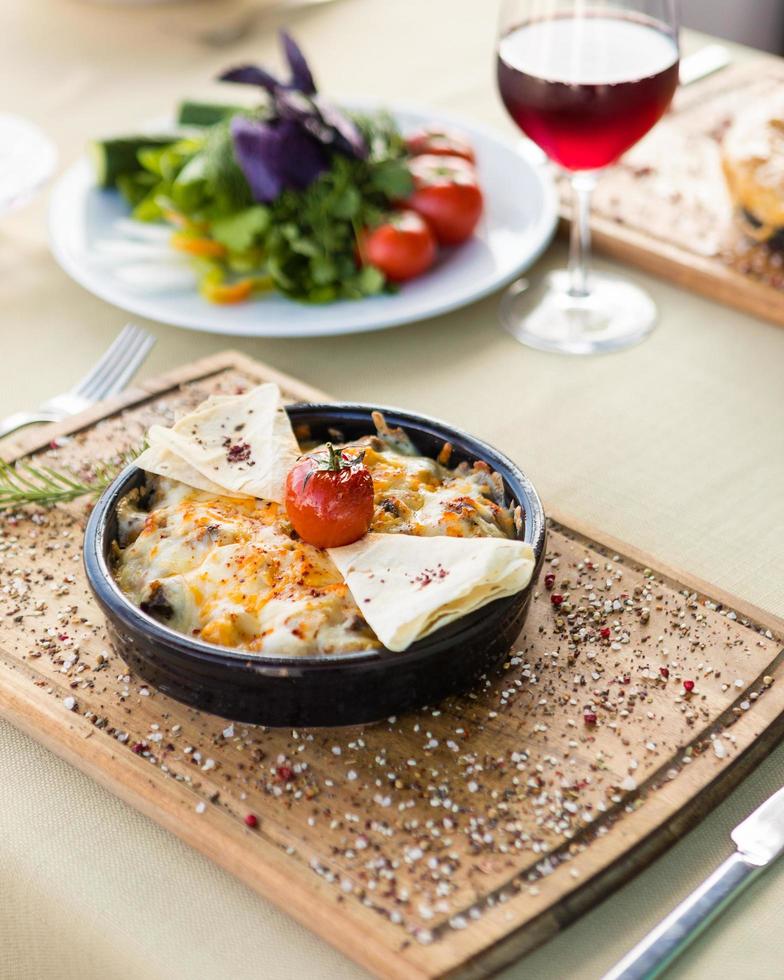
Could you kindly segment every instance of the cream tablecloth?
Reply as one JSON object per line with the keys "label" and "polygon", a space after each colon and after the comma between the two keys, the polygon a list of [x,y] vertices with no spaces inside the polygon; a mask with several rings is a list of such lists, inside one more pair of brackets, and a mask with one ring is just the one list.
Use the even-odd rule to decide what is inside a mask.
{"label": "cream tablecloth", "polygon": [[[496,328],[496,298],[434,321],[377,334],[315,341],[243,341],[235,346],[343,397],[395,403],[448,418],[497,444],[523,463],[550,504],[597,525],[766,608],[784,615],[784,383],[784,331],[635,273],[658,301],[662,323],[645,345],[621,354],[586,360],[565,359],[521,348]],[[8,725],[0,722],[0,976],[5,980],[170,980],[361,977],[362,971],[282,913]],[[75,158],[87,137],[162,114],[180,95],[209,95],[209,77],[227,63],[277,57],[270,23],[231,50],[209,51],[193,36],[240,9],[232,1],[118,10],[62,0],[5,0],[0,8],[0,107],[36,118],[57,141],[65,165]],[[469,0],[344,0],[289,18],[329,93],[425,102],[471,115],[511,132],[494,93],[492,58],[495,4]],[[127,317],[70,282],[47,254],[44,198],[0,223],[0,414],[31,404],[71,383],[97,356]],[[695,830],[647,872],[551,942],[507,971],[510,978],[595,978],[730,852],[729,829],[784,780],[784,749],[779,750]],[[781,977],[784,864],[761,879],[677,965],[673,977]],[[220,338],[150,324],[159,342],[143,372],[149,375],[226,346]],[[535,271],[563,262],[563,248],[557,244]]]}

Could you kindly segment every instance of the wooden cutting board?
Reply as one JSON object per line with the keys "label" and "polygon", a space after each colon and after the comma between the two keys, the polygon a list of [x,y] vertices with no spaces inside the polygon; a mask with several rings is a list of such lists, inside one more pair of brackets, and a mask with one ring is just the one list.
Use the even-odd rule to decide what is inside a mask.
{"label": "wooden cutting board", "polygon": [[[717,300],[784,326],[784,251],[750,241],[736,224],[720,165],[721,138],[736,116],[750,105],[771,100],[784,83],[784,61],[762,55],[750,62],[733,66],[678,91],[672,108],[648,136],[602,176],[594,196],[592,226],[596,249]],[[567,182],[561,180],[562,214],[567,219],[571,208]]]}
{"label": "wooden cutting board", "polygon": [[[465,696],[361,729],[272,730],[231,722],[186,708],[139,681],[112,650],[81,570],[81,546],[87,506],[79,502],[45,513],[0,516],[0,714],[250,885],[381,978],[482,977],[546,939],[629,878],[687,830],[768,752],[784,728],[784,681],[781,663],[784,623],[686,575],[663,569],[637,550],[557,516],[552,522],[545,568],[565,602],[557,607],[541,582],[526,627],[502,671]],[[36,450],[48,465],[80,469],[137,443],[152,421],[165,423],[212,392],[232,392],[262,380],[277,379],[289,399],[320,398],[320,392],[230,352],[195,363],[71,421],[26,435],[15,452]]]}

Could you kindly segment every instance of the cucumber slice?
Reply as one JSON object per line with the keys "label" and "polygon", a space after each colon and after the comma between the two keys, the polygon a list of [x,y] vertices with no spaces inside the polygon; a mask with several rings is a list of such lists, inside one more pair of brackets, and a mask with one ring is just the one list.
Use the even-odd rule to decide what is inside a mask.
{"label": "cucumber slice", "polygon": [[205,127],[213,125],[237,113],[244,111],[242,107],[238,106],[185,100],[178,106],[177,123],[182,126],[201,126]]}
{"label": "cucumber slice", "polygon": [[178,137],[169,135],[143,136],[115,138],[94,141],[89,144],[89,151],[94,167],[98,184],[103,187],[116,187],[118,178],[122,175],[135,173],[142,170],[137,154],[142,149],[163,147],[177,141]]}

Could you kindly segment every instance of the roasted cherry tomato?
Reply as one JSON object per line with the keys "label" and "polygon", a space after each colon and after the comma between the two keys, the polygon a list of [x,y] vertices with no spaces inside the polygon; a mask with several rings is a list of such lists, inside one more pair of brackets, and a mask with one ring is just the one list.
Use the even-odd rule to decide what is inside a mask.
{"label": "roasted cherry tomato", "polygon": [[402,282],[413,278],[428,270],[436,258],[436,242],[432,231],[420,215],[409,209],[390,216],[387,222],[362,234],[359,246],[360,257],[363,262],[377,267],[392,282]]}
{"label": "roasted cherry tomato", "polygon": [[423,155],[412,158],[408,164],[414,183],[414,191],[405,203],[423,217],[431,227],[439,243],[443,245],[454,245],[462,243],[472,235],[482,213],[483,199],[474,167],[463,158],[451,156]]}
{"label": "roasted cherry tomato", "polygon": [[458,132],[433,124],[424,127],[409,135],[406,139],[406,145],[410,153],[415,156],[424,154],[458,156],[472,163],[476,162],[473,149],[464,136]]}
{"label": "roasted cherry tomato", "polygon": [[374,492],[372,476],[362,462],[362,453],[355,450],[337,450],[329,443],[324,451],[303,456],[292,468],[287,477],[285,491],[285,504],[288,517],[297,534],[305,541],[319,548],[339,547],[356,541],[369,530],[374,510]]}

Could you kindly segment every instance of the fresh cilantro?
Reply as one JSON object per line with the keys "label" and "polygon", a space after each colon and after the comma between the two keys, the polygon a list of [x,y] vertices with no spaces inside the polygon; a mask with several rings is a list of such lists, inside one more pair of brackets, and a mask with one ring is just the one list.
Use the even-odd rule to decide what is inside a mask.
{"label": "fresh cilantro", "polygon": [[310,302],[326,302],[337,299],[359,298],[379,293],[385,288],[385,279],[378,269],[359,266],[357,262],[357,237],[361,229],[380,223],[395,199],[410,192],[410,177],[402,161],[397,159],[355,160],[337,154],[332,158],[331,167],[303,191],[285,191],[270,207],[270,225],[264,240],[268,261],[268,270],[277,288],[291,297]]}
{"label": "fresh cilantro", "polygon": [[370,178],[370,186],[375,190],[381,193],[391,200],[403,200],[413,192],[413,183],[411,175],[407,167],[400,160],[383,160],[371,166]]}

